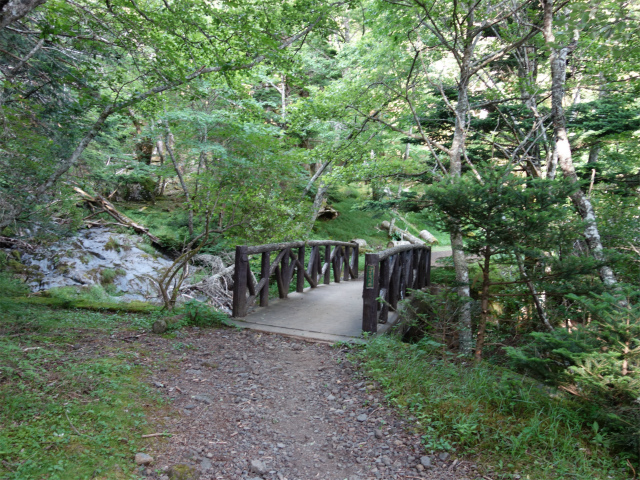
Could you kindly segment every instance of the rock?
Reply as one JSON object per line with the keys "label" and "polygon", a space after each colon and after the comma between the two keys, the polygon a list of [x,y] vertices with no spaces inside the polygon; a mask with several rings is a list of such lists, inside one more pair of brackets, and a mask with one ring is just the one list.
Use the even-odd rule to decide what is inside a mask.
{"label": "rock", "polygon": [[251,461],[250,467],[250,471],[257,474],[262,475],[263,475],[267,472],[267,468],[265,464],[261,461],[256,459]]}
{"label": "rock", "polygon": [[204,458],[201,463],[200,468],[203,472],[205,472],[211,469],[212,469],[213,466],[211,460],[207,459],[209,458]]}
{"label": "rock", "polygon": [[378,439],[382,439],[383,437],[383,432],[381,430],[377,429],[375,429],[374,432],[375,437]]}
{"label": "rock", "polygon": [[438,457],[440,461],[446,461],[450,458],[450,454],[445,452],[441,453],[440,453]]}
{"label": "rock", "polygon": [[164,384],[163,384],[159,382],[153,382],[154,386],[158,388],[164,388]]}
{"label": "rock", "polygon": [[149,465],[153,462],[153,458],[149,455],[145,453],[136,453],[135,458],[135,463],[138,465]]}
{"label": "rock", "polygon": [[210,396],[206,395],[196,395],[192,397],[194,400],[202,402],[206,404],[212,404],[215,402],[214,401]]}
{"label": "rock", "polygon": [[156,334],[160,334],[165,333],[167,329],[167,325],[166,321],[162,319],[157,319],[154,323],[152,327],[152,331]]}
{"label": "rock", "polygon": [[331,401],[335,400],[336,397],[333,395],[328,395],[327,398],[327,400]]}
{"label": "rock", "polygon": [[361,422],[365,422],[367,419],[368,418],[366,414],[362,414],[356,417],[357,421]]}
{"label": "rock", "polygon": [[426,468],[423,465],[419,464],[416,466],[416,470],[419,472],[423,471]]}
{"label": "rock", "polygon": [[196,408],[196,405],[194,404],[189,404],[184,407],[187,410],[191,410]]}
{"label": "rock", "polygon": [[183,464],[178,464],[173,466],[169,468],[168,475],[170,480],[196,480],[200,477],[195,467]]}
{"label": "rock", "polygon": [[431,459],[429,456],[423,456],[420,458],[420,462],[422,466],[428,468],[432,466]]}
{"label": "rock", "polygon": [[383,456],[381,459],[382,463],[386,466],[388,466],[392,465],[393,462],[391,460],[388,456]]}

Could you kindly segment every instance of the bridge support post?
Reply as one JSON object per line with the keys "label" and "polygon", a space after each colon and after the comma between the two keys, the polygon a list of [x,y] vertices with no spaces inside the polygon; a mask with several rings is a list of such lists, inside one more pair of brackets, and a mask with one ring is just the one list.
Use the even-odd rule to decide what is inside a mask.
{"label": "bridge support post", "polygon": [[365,273],[363,293],[363,311],[362,330],[365,332],[376,333],[378,321],[378,304],[377,299],[380,291],[379,282],[379,258],[378,254],[365,254]]}
{"label": "bridge support post", "polygon": [[233,294],[232,316],[238,318],[246,317],[247,312],[247,300],[246,296],[247,290],[247,280],[249,272],[248,247],[246,246],[236,246],[234,281]]}

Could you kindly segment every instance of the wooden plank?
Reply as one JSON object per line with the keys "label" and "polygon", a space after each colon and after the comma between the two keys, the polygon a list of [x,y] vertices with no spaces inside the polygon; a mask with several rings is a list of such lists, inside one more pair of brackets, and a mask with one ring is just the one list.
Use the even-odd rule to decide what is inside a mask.
{"label": "wooden plank", "polygon": [[390,268],[390,261],[388,258],[379,262],[379,270],[380,296],[383,300],[379,317],[379,323],[387,323],[389,310],[389,298]]}
{"label": "wooden plank", "polygon": [[304,291],[305,271],[304,267],[305,253],[305,247],[298,247],[297,271],[297,277],[296,292],[301,293]]}
{"label": "wooden plank", "polygon": [[314,279],[313,283],[307,279],[309,281],[311,288],[317,288],[317,265],[318,267],[317,257],[319,254],[319,246],[313,246],[310,254],[309,263],[307,269],[307,273],[310,278]]}
{"label": "wooden plank", "polygon": [[349,269],[350,265],[350,247],[346,246],[345,246],[341,248],[345,249],[344,250],[343,263],[344,274],[343,272],[343,280],[345,281],[349,281],[350,279],[350,273]]}
{"label": "wooden plank", "polygon": [[413,250],[419,248],[425,248],[424,246],[418,245],[402,245],[392,248],[390,248],[378,253],[380,260],[396,254],[402,252]]}
{"label": "wooden plank", "polygon": [[288,293],[288,289],[289,288],[285,289],[285,284],[283,280],[282,269],[280,265],[278,265],[275,269],[275,274],[276,280],[279,296],[279,298],[286,298]]}
{"label": "wooden plank", "polygon": [[[317,283],[315,283],[313,277],[310,276],[307,272],[303,270],[304,278],[308,281],[311,286],[311,288],[315,288],[317,287]],[[297,265],[301,268],[305,268],[303,266],[303,264],[301,264],[299,260],[296,260]]]}
{"label": "wooden plank", "polygon": [[247,292],[247,279],[249,264],[247,246],[237,246],[236,249],[235,261],[234,282],[232,310],[232,316],[238,318],[246,317],[247,312],[247,300],[246,296]]}
{"label": "wooden plank", "polygon": [[406,288],[409,289],[413,288],[413,280],[414,276],[413,263],[413,259],[415,250],[411,250],[405,253],[408,255],[406,266]]}
{"label": "wooden plank", "polygon": [[251,296],[255,296],[256,294],[256,285],[250,268],[247,268],[247,284],[250,297]]}
{"label": "wooden plank", "polygon": [[357,279],[359,275],[359,245],[356,244],[352,251],[351,272],[352,278]]}
{"label": "wooden plank", "polygon": [[328,286],[331,282],[330,274],[331,276],[331,246],[327,245],[325,248],[325,253],[324,260],[325,264],[322,270],[324,277],[324,284]]}
{"label": "wooden plank", "polygon": [[425,263],[426,263],[425,286],[431,286],[431,248],[429,248],[427,252],[426,260]]}
{"label": "wooden plank", "polygon": [[260,307],[268,307],[269,292],[269,288],[270,266],[271,266],[270,259],[270,252],[263,252],[261,260],[261,280],[258,285],[259,287],[261,282],[266,279],[260,291]]}
{"label": "wooden plank", "polygon": [[398,302],[400,299],[401,269],[400,267],[401,261],[401,254],[397,254],[393,257],[393,264],[390,270],[392,272],[390,280],[389,302],[394,311],[398,310],[397,309]]}
{"label": "wooden plank", "polygon": [[362,329],[364,332],[377,333],[377,299],[379,292],[379,259],[377,254],[366,254],[365,259],[365,279],[363,289],[363,310]]}
{"label": "wooden plank", "polygon": [[340,283],[340,278],[341,270],[340,272],[341,260],[341,246],[336,246],[332,255],[333,273],[335,283]]}

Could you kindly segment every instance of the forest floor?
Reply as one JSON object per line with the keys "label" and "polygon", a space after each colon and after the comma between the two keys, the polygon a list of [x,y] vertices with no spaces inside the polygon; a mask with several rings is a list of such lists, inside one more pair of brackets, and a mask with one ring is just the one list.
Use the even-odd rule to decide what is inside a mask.
{"label": "forest floor", "polygon": [[159,432],[170,433],[170,437],[151,442],[147,452],[155,459],[150,466],[140,472],[148,477],[165,480],[187,472],[200,479],[324,479],[328,480],[425,478],[430,479],[466,479],[477,468],[473,464],[452,459],[448,454],[427,457],[421,444],[421,438],[406,421],[385,404],[383,396],[374,383],[360,376],[358,369],[347,358],[348,349],[246,330],[187,329],[180,332],[182,351],[175,348],[176,340],[155,336],[138,337],[140,345],[147,353],[144,360],[154,373],[148,380],[161,394],[171,399],[170,406],[161,416],[150,419]]}

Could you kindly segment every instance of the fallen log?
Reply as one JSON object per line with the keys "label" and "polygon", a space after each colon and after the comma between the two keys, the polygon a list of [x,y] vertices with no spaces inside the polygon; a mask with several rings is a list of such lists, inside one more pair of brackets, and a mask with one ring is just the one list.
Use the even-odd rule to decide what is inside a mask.
{"label": "fallen log", "polygon": [[391,248],[404,245],[411,245],[412,243],[408,241],[403,240],[401,241],[395,241],[395,240],[387,243],[387,248]]}
{"label": "fallen log", "polygon": [[412,244],[424,245],[428,242],[430,244],[438,243],[437,239],[426,230],[421,231],[420,234],[421,238],[417,237],[405,230],[400,229],[396,227],[391,223],[387,221],[382,221],[381,227],[389,231],[390,236],[391,234],[396,233],[400,235],[402,240],[406,240]]}
{"label": "fallen log", "polygon": [[82,198],[86,202],[93,207],[101,208],[103,210],[95,213],[89,216],[93,216],[97,213],[106,213],[116,220],[120,224],[129,228],[132,228],[136,233],[147,236],[153,244],[159,247],[162,247],[162,243],[160,239],[151,234],[147,228],[135,222],[131,219],[119,212],[110,202],[100,195],[92,196],[75,186],[74,189]]}

